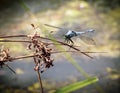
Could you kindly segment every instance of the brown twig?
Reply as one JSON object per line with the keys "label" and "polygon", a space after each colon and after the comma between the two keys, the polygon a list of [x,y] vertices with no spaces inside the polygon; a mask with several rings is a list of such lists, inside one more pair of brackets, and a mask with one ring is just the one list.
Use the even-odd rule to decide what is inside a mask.
{"label": "brown twig", "polygon": [[[38,63],[36,59],[35,56],[33,58],[36,65],[36,67],[33,68],[36,69],[38,78],[40,84],[40,88],[41,88],[41,93],[44,93],[44,91],[43,91],[43,85],[42,84],[41,76],[40,76],[39,68],[40,69],[38,65]],[[37,69],[36,67],[38,67]],[[34,54],[35,55],[35,54]]]}
{"label": "brown twig", "polygon": [[37,70],[38,79],[41,87],[41,93],[44,93],[43,88],[42,82],[39,70]]}
{"label": "brown twig", "polygon": [[[31,37],[35,35],[8,35],[6,36],[0,36],[0,38],[10,38],[21,37],[19,38],[24,37]],[[37,35],[34,37],[41,38],[39,37],[41,36]]]}
{"label": "brown twig", "polygon": [[7,36],[0,36],[0,38],[8,38],[21,37],[29,37],[26,35],[9,35]]}
{"label": "brown twig", "polygon": [[0,42],[24,42],[31,43],[31,41],[27,41],[17,40],[0,40]]}
{"label": "brown twig", "polygon": [[2,62],[9,62],[7,61],[12,62],[15,60],[23,59],[28,58],[30,58],[38,55],[29,55],[27,56],[23,56],[12,58],[12,57],[8,59],[1,61]]}
{"label": "brown twig", "polygon": [[[37,53],[36,55],[32,55],[24,56],[16,57],[4,60],[1,62],[9,62],[7,61],[13,62],[15,60],[23,59],[28,58],[35,57],[33,56],[38,56]],[[78,52],[76,51],[53,51],[55,52],[51,52],[51,54],[59,53],[64,52]],[[80,52],[83,53],[108,53],[106,52]]]}
{"label": "brown twig", "polygon": [[[1,61],[4,62],[9,62],[7,61],[14,62],[12,61],[22,59],[34,57],[39,55],[36,55],[38,54],[34,55],[23,56],[11,58]],[[53,51],[55,52],[51,52],[51,54],[59,53],[64,52],[78,52],[76,51]],[[80,52],[83,53],[108,53],[106,52]]]}
{"label": "brown twig", "polygon": [[[54,54],[55,53],[68,52],[78,52],[76,51],[53,51],[55,52],[50,52]],[[91,52],[87,51],[89,52],[80,52],[83,53],[108,53],[106,52]]]}

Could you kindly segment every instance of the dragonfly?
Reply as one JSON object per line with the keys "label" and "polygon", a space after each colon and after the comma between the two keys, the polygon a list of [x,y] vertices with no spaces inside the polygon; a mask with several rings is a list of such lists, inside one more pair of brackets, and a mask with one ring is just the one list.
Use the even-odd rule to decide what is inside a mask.
{"label": "dragonfly", "polygon": [[87,34],[91,34],[95,33],[95,30],[93,29],[89,29],[85,31],[77,31],[69,29],[59,27],[47,24],[44,25],[47,26],[59,29],[66,30],[68,31],[65,33],[64,34],[64,38],[65,40],[63,41],[69,44],[74,44],[73,40],[71,39],[74,37],[75,37],[79,36],[81,40],[87,44],[91,45],[95,45],[95,41],[90,37],[86,36]]}

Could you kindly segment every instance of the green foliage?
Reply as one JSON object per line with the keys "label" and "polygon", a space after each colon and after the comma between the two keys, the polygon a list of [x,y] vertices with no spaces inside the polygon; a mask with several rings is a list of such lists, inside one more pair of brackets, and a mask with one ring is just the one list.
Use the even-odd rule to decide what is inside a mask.
{"label": "green foliage", "polygon": [[98,81],[98,78],[96,77],[92,77],[87,79],[86,80],[75,83],[62,88],[57,90],[55,93],[69,93],[78,89],[80,89],[84,87],[94,83]]}
{"label": "green foliage", "polygon": [[24,9],[26,11],[30,11],[26,4],[22,1],[24,0],[18,0],[21,5]]}
{"label": "green foliage", "polygon": [[98,5],[103,7],[106,8],[107,7],[111,9],[115,9],[115,8],[120,6],[120,0],[110,0],[112,1],[108,0],[84,0],[94,4],[98,4]]}

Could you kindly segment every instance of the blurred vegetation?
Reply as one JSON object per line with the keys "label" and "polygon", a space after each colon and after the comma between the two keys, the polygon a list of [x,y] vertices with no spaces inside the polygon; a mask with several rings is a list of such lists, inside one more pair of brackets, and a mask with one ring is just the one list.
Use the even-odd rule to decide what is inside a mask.
{"label": "blurred vegetation", "polygon": [[98,6],[99,7],[104,8],[105,11],[105,8],[109,8],[110,10],[113,9],[120,7],[120,1],[118,0],[111,0],[113,1],[105,0],[84,0],[92,4],[94,4]]}
{"label": "blurred vegetation", "polygon": [[[37,19],[36,20],[31,18],[31,16],[27,14],[25,10],[20,6],[19,1],[15,0],[1,0],[0,3],[1,14],[0,17],[1,18],[0,23],[0,33],[1,35],[18,34],[28,34],[32,33],[32,29],[30,25],[32,23],[34,23],[39,26],[39,22],[43,24],[45,23],[54,25],[59,26],[74,28],[76,25],[81,26],[77,29],[83,29],[83,30],[91,27],[97,29],[95,30],[99,33],[95,36],[95,40],[98,42],[98,46],[92,47],[83,48],[83,50],[100,51],[106,51],[110,53],[103,55],[102,53],[102,56],[115,57],[119,57],[120,55],[120,42],[119,44],[120,38],[120,30],[119,32],[120,26],[119,27],[120,21],[120,0],[44,0],[36,0],[36,2],[32,0],[23,0],[30,9],[32,13],[36,15]],[[38,82],[34,84],[28,87],[28,88],[22,89],[15,87],[10,88],[12,87],[10,86],[6,87],[5,85],[0,84],[0,92],[3,93],[26,93],[30,92],[33,93],[37,93],[39,89],[39,87]],[[71,81],[73,80],[64,82],[64,84],[59,82],[59,84],[52,81],[51,83],[46,80],[43,82],[46,92],[50,91],[50,93],[52,93],[59,87],[65,86],[74,82]],[[29,53],[24,47],[25,44],[18,44],[16,43],[12,44],[8,43],[10,44],[5,44],[5,47],[12,49],[11,52],[14,52],[16,56],[20,54],[27,54]],[[106,68],[106,69],[109,74],[107,78],[111,80],[119,80],[120,76],[119,70],[118,69]],[[46,28],[49,30],[54,30],[51,28]],[[5,43],[0,43],[1,46]],[[79,42],[77,42],[78,44],[79,46]],[[18,46],[13,46],[16,45]],[[75,81],[76,82],[79,80]],[[94,93],[97,91],[93,92]]]}

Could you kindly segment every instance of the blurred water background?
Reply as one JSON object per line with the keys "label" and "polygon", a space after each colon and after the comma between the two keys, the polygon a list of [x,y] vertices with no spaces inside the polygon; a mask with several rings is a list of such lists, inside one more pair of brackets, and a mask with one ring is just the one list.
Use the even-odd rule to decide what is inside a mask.
{"label": "blurred water background", "polygon": [[[91,76],[96,76],[99,78],[99,82],[96,83],[101,87],[104,92],[102,93],[119,93],[120,81],[120,42],[119,44],[120,38],[120,1],[118,0],[60,0],[22,0],[28,8],[21,4],[21,0],[1,0],[0,3],[0,36],[6,35],[25,34],[29,34],[33,33],[33,29],[30,24],[34,24],[40,27],[41,30],[44,28],[48,30],[48,33],[53,30],[56,37],[64,33],[64,31],[60,31],[56,29],[44,26],[43,24],[49,24],[62,27],[80,30],[85,30],[91,28],[95,29],[97,33],[95,34],[94,38],[97,44],[94,46],[90,46],[81,41],[76,40],[76,45],[80,45],[80,49],[83,51],[98,51],[109,52],[102,54],[91,54],[95,59],[90,59],[82,55],[70,53],[71,55],[76,61],[83,69],[87,73]],[[32,59],[26,59],[24,60],[19,60],[12,63],[8,63],[17,73],[17,75],[13,74],[9,69],[5,67],[0,69],[0,93],[38,93],[39,85],[37,75],[33,69],[34,64]],[[84,76],[78,72],[74,66],[66,59],[64,54],[64,53],[52,55],[54,59],[54,67],[51,68],[45,71],[41,76],[43,82],[44,90],[48,93],[53,93],[54,90],[84,79]],[[0,47],[4,45],[5,48],[9,48],[11,53],[13,56],[26,55],[30,53],[26,48],[27,44],[23,43],[0,43]],[[71,93],[100,93],[93,85],[91,85]],[[39,34],[46,36],[42,31]]]}

